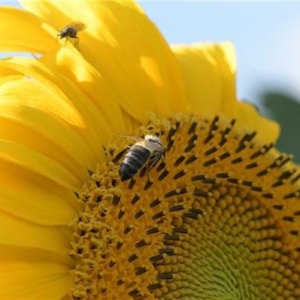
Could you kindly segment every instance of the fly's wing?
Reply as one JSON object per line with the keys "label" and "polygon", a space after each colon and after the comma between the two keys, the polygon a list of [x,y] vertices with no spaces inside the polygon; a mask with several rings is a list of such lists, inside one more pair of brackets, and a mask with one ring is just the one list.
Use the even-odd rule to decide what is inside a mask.
{"label": "fly's wing", "polygon": [[66,26],[65,27],[65,28],[69,27],[73,28],[77,31],[80,31],[86,28],[86,25],[83,23],[79,21],[75,21],[77,22],[73,22],[69,24]]}

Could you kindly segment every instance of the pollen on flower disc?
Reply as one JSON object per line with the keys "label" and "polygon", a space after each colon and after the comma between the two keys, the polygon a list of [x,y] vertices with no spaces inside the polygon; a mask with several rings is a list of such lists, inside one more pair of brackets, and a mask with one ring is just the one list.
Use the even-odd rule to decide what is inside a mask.
{"label": "pollen on flower disc", "polygon": [[91,178],[76,195],[83,206],[83,210],[72,225],[74,232],[71,255],[76,263],[74,288],[68,294],[74,299],[276,299],[300,299],[300,225],[299,192],[296,187],[299,175],[289,162],[291,157],[275,152],[272,145],[262,145],[256,141],[255,132],[247,132],[235,128],[235,120],[227,121],[217,116],[211,120],[176,114],[165,120],[152,118],[147,126],[140,129],[140,136],[148,133],[159,135],[166,149],[166,158],[147,174],[141,172],[128,181],[121,182],[118,172],[122,157],[118,154],[129,145],[127,139],[117,138],[114,145],[105,145],[107,161],[91,173]]}

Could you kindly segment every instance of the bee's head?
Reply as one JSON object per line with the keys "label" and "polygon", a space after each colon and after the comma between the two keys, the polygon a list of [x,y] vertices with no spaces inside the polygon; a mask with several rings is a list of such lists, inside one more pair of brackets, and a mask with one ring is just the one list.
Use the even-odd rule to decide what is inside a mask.
{"label": "bee's head", "polygon": [[63,38],[66,37],[66,32],[62,30],[63,31],[61,31],[56,35],[61,39]]}
{"label": "bee's head", "polygon": [[144,139],[146,142],[155,143],[160,143],[161,145],[161,141],[159,137],[155,135],[152,135],[148,134],[150,135],[146,135],[145,134]]}
{"label": "bee's head", "polygon": [[60,39],[70,36],[75,33],[75,29],[74,29],[71,27],[66,27],[64,28],[60,31],[58,35],[60,36]]}
{"label": "bee's head", "polygon": [[164,153],[164,148],[162,143],[159,137],[155,135],[145,135],[144,139],[147,146],[159,152]]}

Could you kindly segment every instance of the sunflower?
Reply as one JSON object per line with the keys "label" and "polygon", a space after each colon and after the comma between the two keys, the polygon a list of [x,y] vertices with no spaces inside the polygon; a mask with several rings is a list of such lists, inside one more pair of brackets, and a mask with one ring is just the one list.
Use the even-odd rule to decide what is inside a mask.
{"label": "sunflower", "polygon": [[[24,10],[7,7],[0,7],[0,45],[2,51],[15,51],[35,53],[34,57],[15,56],[0,61],[1,194],[0,299],[212,299],[300,299],[300,242],[299,238],[300,212],[299,168],[291,162],[291,156],[278,152],[274,146],[280,129],[277,124],[260,116],[251,105],[238,101],[235,89],[236,64],[233,46],[229,43],[170,46],[136,3],[125,1],[45,1],[22,1]],[[142,138],[147,135],[156,135],[165,148],[165,156],[150,170],[147,159],[134,177],[121,181],[119,170],[124,160],[124,151],[132,151],[136,136],[141,138],[140,146],[146,148]],[[73,31],[62,40],[61,29]]]}

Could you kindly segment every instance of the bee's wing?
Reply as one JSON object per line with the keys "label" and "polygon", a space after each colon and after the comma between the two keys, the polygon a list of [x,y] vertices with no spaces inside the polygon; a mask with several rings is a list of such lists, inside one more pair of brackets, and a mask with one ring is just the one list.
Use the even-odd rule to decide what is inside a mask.
{"label": "bee's wing", "polygon": [[145,140],[141,137],[128,135],[118,134],[118,136],[125,138],[133,139],[134,140],[139,142]]}
{"label": "bee's wing", "polygon": [[66,26],[65,27],[65,28],[68,27],[74,28],[76,31],[80,31],[86,28],[86,25],[83,23],[79,21],[74,21],[76,22],[73,22],[69,24]]}

